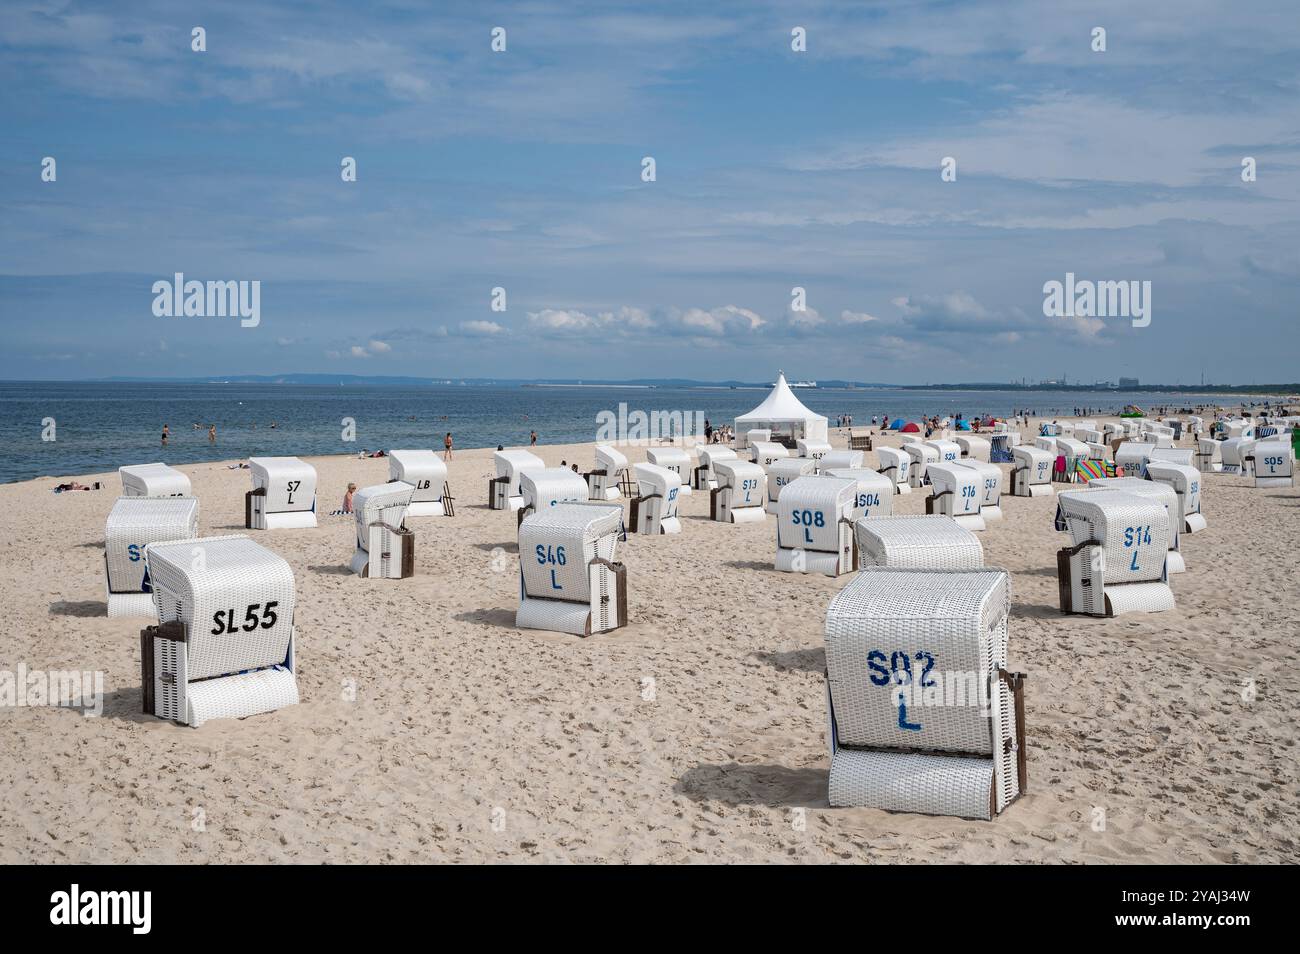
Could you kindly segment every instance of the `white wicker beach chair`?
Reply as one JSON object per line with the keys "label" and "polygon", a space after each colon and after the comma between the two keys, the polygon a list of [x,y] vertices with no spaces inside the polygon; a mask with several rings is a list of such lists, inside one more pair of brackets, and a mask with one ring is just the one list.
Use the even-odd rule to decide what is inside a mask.
{"label": "white wicker beach chair", "polygon": [[590,500],[615,500],[625,495],[626,490],[629,497],[631,488],[627,457],[622,452],[609,445],[597,444],[595,448],[595,468],[586,475]]}
{"label": "white wicker beach chair", "polygon": [[750,429],[745,432],[746,447],[756,442],[769,442],[771,439],[771,428],[755,428]]}
{"label": "white wicker beach chair", "polygon": [[1012,448],[1013,466],[1011,477],[1011,487],[1013,496],[1031,497],[1052,495],[1054,491],[1051,482],[1056,454],[1035,446],[1021,445]]}
{"label": "white wicker beach chair", "polygon": [[1294,487],[1294,457],[1293,446],[1289,441],[1277,440],[1258,440],[1246,464],[1247,470],[1254,473],[1255,480],[1254,487]]}
{"label": "white wicker beach chair", "polygon": [[1057,437],[1048,435],[1041,435],[1035,438],[1034,447],[1048,452],[1054,455],[1057,455]]}
{"label": "white wicker beach chair", "polygon": [[930,463],[937,463],[939,459],[939,450],[933,443],[929,442],[918,441],[904,445],[903,449],[907,452],[911,459],[908,478],[910,486],[915,489],[921,489],[928,485],[926,470]]}
{"label": "white wicker beach chair", "polygon": [[517,511],[517,522],[521,523],[528,514],[562,503],[582,502],[589,499],[590,489],[589,482],[579,474],[566,467],[544,468],[537,469],[529,468],[519,474],[519,488],[522,504]]}
{"label": "white wicker beach chair", "polygon": [[719,445],[705,445],[698,448],[698,458],[699,462],[692,473],[692,487],[697,490],[712,491],[718,487],[715,465],[719,462],[739,460],[736,451],[731,448]]}
{"label": "white wicker beach chair", "polygon": [[862,518],[856,521],[854,526],[860,566],[884,566],[917,569],[965,569],[978,568],[984,565],[982,547],[976,534],[958,524],[950,517],[939,515],[895,515]]}
{"label": "white wicker beach chair", "polygon": [[678,515],[678,499],[681,488],[681,478],[677,472],[654,464],[639,463],[633,466],[640,494],[631,501],[631,525],[634,532],[653,535],[679,533],[681,525]]}
{"label": "white wicker beach chair", "polygon": [[1189,431],[1194,439],[1199,440],[1201,434],[1204,430],[1204,420],[1202,416],[1189,416],[1186,430]]}
{"label": "white wicker beach chair", "polygon": [[940,514],[953,518],[960,526],[973,531],[984,531],[985,523],[979,512],[983,495],[983,477],[974,470],[955,461],[930,463],[927,470],[931,486],[931,494],[926,500],[926,514]]}
{"label": "white wicker beach chair", "polygon": [[828,452],[819,460],[816,470],[820,473],[833,469],[857,469],[865,466],[865,452],[858,450],[837,450]]}
{"label": "white wicker beach chair", "polygon": [[872,449],[873,442],[871,429],[864,427],[849,427],[849,434],[848,445],[849,449],[866,451]]}
{"label": "white wicker beach chair", "polygon": [[1122,467],[1126,475],[1140,477],[1145,475],[1145,467],[1156,445],[1140,441],[1127,441],[1120,444],[1115,453],[1115,463],[1117,467]]}
{"label": "white wicker beach chair", "polygon": [[[1119,490],[1138,496],[1155,498],[1163,504],[1169,512],[1170,544],[1166,571],[1167,575],[1185,571],[1185,563],[1180,551],[1181,503],[1174,488],[1168,484],[1129,476],[1109,478],[1097,478],[1087,483],[1087,490]],[[1063,514],[1058,506],[1058,529],[1065,529]]]}
{"label": "white wicker beach chair", "polygon": [[1156,612],[1174,608],[1174,597],[1167,583],[1166,566],[1172,534],[1171,513],[1159,499],[1140,496],[1124,490],[1087,490],[1060,493],[1058,500],[1074,545],[1058,551],[1057,569],[1061,612],[1100,616],[1115,616],[1131,612]]}
{"label": "white wicker beach chair", "polygon": [[388,452],[390,480],[408,483],[413,486],[413,493],[406,517],[440,516],[450,515],[444,501],[444,496],[451,500],[447,482],[448,468],[436,451],[429,449],[417,450],[392,450]]}
{"label": "white wicker beach chair", "polygon": [[1014,435],[1006,433],[994,434],[990,436],[990,453],[989,462],[994,463],[1013,463],[1012,448],[1018,445],[1011,440]]}
{"label": "white wicker beach chair", "polygon": [[1056,454],[1065,458],[1065,478],[1067,482],[1073,482],[1077,463],[1082,460],[1089,460],[1093,456],[1088,444],[1073,437],[1063,436],[1056,438]]}
{"label": "white wicker beach chair", "polygon": [[989,440],[983,437],[963,434],[956,437],[956,442],[961,450],[961,456],[963,460],[972,460],[990,462],[991,444]]}
{"label": "white wicker beach chair", "polygon": [[546,466],[542,459],[528,451],[522,450],[502,450],[494,452],[495,478],[489,481],[488,498],[490,509],[516,511],[524,505],[520,489],[520,476],[523,471],[533,469],[542,469]]}
{"label": "white wicker beach chair", "polygon": [[925,442],[938,451],[938,463],[951,463],[959,460],[962,456],[962,447],[955,440],[937,439]]}
{"label": "white wicker beach chair", "polygon": [[1140,435],[1141,419],[1124,419],[1120,423],[1124,430],[1124,436],[1134,438]]}
{"label": "white wicker beach chair", "polygon": [[790,450],[780,443],[769,441],[750,442],[751,460],[766,469],[777,460],[791,458]]}
{"label": "white wicker beach chair", "polygon": [[767,498],[765,504],[766,512],[774,514],[778,513],[779,496],[783,487],[800,477],[816,473],[817,461],[810,458],[787,458],[774,462],[767,470]]}
{"label": "white wicker beach chair", "polygon": [[1002,493],[1003,473],[998,465],[974,459],[963,459],[960,464],[976,472],[980,481],[981,496],[980,505],[980,516],[987,522],[991,520],[1000,520],[1004,517],[1000,505],[1000,498]]}
{"label": "white wicker beach chair", "polygon": [[519,527],[520,579],[520,602],[515,623],[521,628],[566,632],[582,636],[619,628],[627,623],[626,567],[614,561],[616,545],[622,529],[622,507],[569,503],[543,509],[528,516]]}
{"label": "white wicker beach chair", "polygon": [[122,486],[122,495],[128,497],[178,497],[191,495],[191,484],[189,479],[184,473],[160,462],[145,464],[118,467]]}
{"label": "white wicker beach chair", "polygon": [[1174,447],[1175,432],[1173,428],[1157,422],[1146,421],[1140,429],[1141,440],[1155,444],[1160,447]]}
{"label": "white wicker beach chair", "polygon": [[867,468],[839,468],[832,470],[823,470],[822,475],[854,480],[858,486],[854,501],[854,520],[864,517],[892,515],[893,510],[894,486],[889,477]]}
{"label": "white wicker beach chair", "polygon": [[1061,435],[1064,431],[1062,425],[1056,421],[1051,423],[1044,423],[1040,425],[1040,436],[1048,436],[1053,437]]}
{"label": "white wicker beach chair", "polygon": [[362,577],[385,579],[402,579],[414,575],[415,534],[403,524],[415,490],[412,485],[403,481],[394,481],[361,489],[356,492],[353,500],[356,528],[356,549],[350,563],[352,571]]}
{"label": "white wicker beach chair", "polygon": [[1168,447],[1156,446],[1149,451],[1147,466],[1152,462],[1156,461],[1179,464],[1185,466],[1194,466],[1195,458],[1195,451],[1191,448]]}
{"label": "white wicker beach chair", "polygon": [[315,467],[296,457],[252,457],[248,459],[253,489],[245,494],[245,528],[261,530],[317,527],[317,520],[315,511],[317,476]]}
{"label": "white wicker beach chair", "polygon": [[777,527],[777,548],[775,568],[782,572],[819,573],[829,576],[837,576],[854,570],[853,516],[857,487],[855,480],[816,475],[808,475],[797,479],[785,487],[780,496]]}
{"label": "white wicker beach chair", "polygon": [[1110,444],[1114,441],[1124,439],[1127,435],[1127,431],[1122,423],[1109,422],[1104,424],[1102,429],[1103,435],[1103,443]]}
{"label": "white wicker beach chair", "polygon": [[1198,438],[1195,460],[1195,466],[1203,473],[1222,472],[1222,441],[1210,438]]}
{"label": "white wicker beach chair", "polygon": [[713,463],[718,485],[710,494],[710,516],[714,521],[735,523],[764,522],[766,515],[765,504],[767,497],[767,478],[760,464],[737,460],[726,460]]}
{"label": "white wicker beach chair", "polygon": [[195,538],[200,504],[195,497],[167,497],[123,496],[116,501],[106,522],[105,539],[105,563],[107,594],[107,616],[112,617],[157,617],[145,556],[147,544]]}
{"label": "white wicker beach chair", "polygon": [[1102,432],[1093,427],[1086,428],[1076,428],[1073,436],[1077,440],[1087,444],[1105,445],[1107,441]]}
{"label": "white wicker beach chair", "polygon": [[1231,437],[1221,443],[1222,465],[1222,472],[1235,475],[1252,476],[1249,467],[1257,443],[1254,438]]}
{"label": "white wicker beach chair", "polygon": [[239,718],[273,710],[299,702],[294,670],[294,626],[295,594],[293,573],[284,559],[245,536],[225,536],[148,545],[146,555],[159,622],[141,633],[143,712],[196,727],[212,718]]}
{"label": "white wicker beach chair", "polygon": [[1061,436],[1056,439],[1056,450],[1059,455],[1064,455],[1070,460],[1087,459],[1088,455],[1087,443],[1074,437]]}
{"label": "white wicker beach chair", "polygon": [[810,458],[814,460],[819,460],[826,454],[832,452],[832,445],[825,441],[800,438],[796,440],[798,456],[802,458]]}
{"label": "white wicker beach chair", "polygon": [[829,735],[832,759],[827,797],[832,807],[859,807],[990,820],[1027,790],[1027,763],[1024,733],[1023,675],[1007,672],[1009,581],[1007,572],[993,568],[950,571],[867,568],[853,578],[830,602],[825,625]]}
{"label": "white wicker beach chair", "polygon": [[692,455],[685,449],[673,447],[664,448],[650,448],[646,450],[646,457],[648,462],[675,472],[679,476],[681,483],[678,497],[690,496],[692,489],[690,485],[694,463]]}
{"label": "white wicker beach chair", "polygon": [[1152,459],[1147,463],[1147,476],[1149,480],[1165,483],[1174,489],[1179,501],[1180,530],[1191,533],[1205,529],[1206,521],[1201,512],[1200,500],[1202,475],[1196,468],[1187,465]]}
{"label": "white wicker beach chair", "polygon": [[1225,427],[1228,438],[1255,439],[1255,425],[1253,421],[1246,419],[1236,418],[1225,421]]}
{"label": "white wicker beach chair", "polygon": [[896,492],[901,495],[911,493],[910,474],[912,457],[905,450],[888,447],[880,447],[877,451],[880,466],[879,471],[894,483]]}

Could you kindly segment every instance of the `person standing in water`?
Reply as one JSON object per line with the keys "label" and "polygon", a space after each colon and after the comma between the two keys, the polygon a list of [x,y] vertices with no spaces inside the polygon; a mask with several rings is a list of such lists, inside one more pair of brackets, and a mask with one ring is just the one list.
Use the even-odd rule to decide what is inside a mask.
{"label": "person standing in water", "polygon": [[169,425],[165,423],[163,427],[161,438],[161,442],[164,447],[169,443]]}
{"label": "person standing in water", "polygon": [[215,424],[209,425],[208,434],[208,439],[210,444],[215,444],[216,438],[216,429]]}

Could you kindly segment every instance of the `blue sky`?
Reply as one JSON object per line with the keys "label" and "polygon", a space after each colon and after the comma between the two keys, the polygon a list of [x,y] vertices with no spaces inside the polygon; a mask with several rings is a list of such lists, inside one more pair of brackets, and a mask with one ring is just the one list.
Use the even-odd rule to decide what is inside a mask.
{"label": "blue sky", "polygon": [[[22,3],[0,6],[0,318],[8,345],[0,355],[0,378],[42,378],[319,371],[447,377],[669,377],[769,379],[778,365],[794,376],[913,383],[1055,377],[1256,383],[1300,380],[1300,13],[1293,0],[1090,2],[632,3]],[[188,279],[261,281],[261,323],[153,316],[151,284],[180,270]],[[1152,282],[1152,324],[1043,316],[1044,282],[1079,278]],[[358,181],[341,181],[342,157],[356,157]],[[791,311],[792,287],[805,287],[809,311]],[[942,157],[957,158],[957,181],[940,180]],[[57,182],[40,181],[44,156],[57,159]],[[1257,159],[1258,181],[1242,182],[1242,157]],[[192,27],[206,29],[207,52],[191,51]],[[807,52],[791,51],[791,29],[806,29]],[[641,181],[642,157],[655,157],[657,181]],[[506,28],[506,52],[489,48],[495,26]],[[1106,52],[1093,52],[1091,31],[1106,28]],[[495,286],[506,288],[506,311],[490,309]]]}

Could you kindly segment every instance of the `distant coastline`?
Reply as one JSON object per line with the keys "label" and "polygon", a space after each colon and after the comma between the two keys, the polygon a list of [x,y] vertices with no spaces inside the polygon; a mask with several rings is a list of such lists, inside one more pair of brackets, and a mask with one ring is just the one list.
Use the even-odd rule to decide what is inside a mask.
{"label": "distant coastline", "polygon": [[[736,380],[702,381],[691,379],[649,379],[639,378],[620,380],[483,378],[465,378],[303,373],[289,373],[274,375],[217,375],[182,377],[149,377],[115,376],[102,378],[28,381],[21,379],[6,379],[5,384],[57,384],[61,383],[173,385],[180,384],[229,385],[265,384],[272,385],[345,387],[351,386],[386,387],[590,388],[747,390],[771,388],[772,382],[753,382]],[[1174,394],[1179,393],[1281,396],[1300,395],[1300,382],[1255,384],[1215,384],[1169,383],[1128,385],[1045,382],[967,382],[908,384],[821,379],[815,386],[800,383],[799,391],[870,391],[887,390],[910,391],[1093,392],[1102,395],[1122,393]]]}

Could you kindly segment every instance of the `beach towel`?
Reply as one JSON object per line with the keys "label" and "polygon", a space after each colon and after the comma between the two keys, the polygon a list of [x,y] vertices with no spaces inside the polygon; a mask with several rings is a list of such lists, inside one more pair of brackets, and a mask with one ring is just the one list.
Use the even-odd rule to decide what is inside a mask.
{"label": "beach towel", "polygon": [[1075,473],[1078,480],[1085,483],[1093,479],[1115,476],[1114,465],[1101,460],[1087,459],[1078,459],[1075,465]]}

